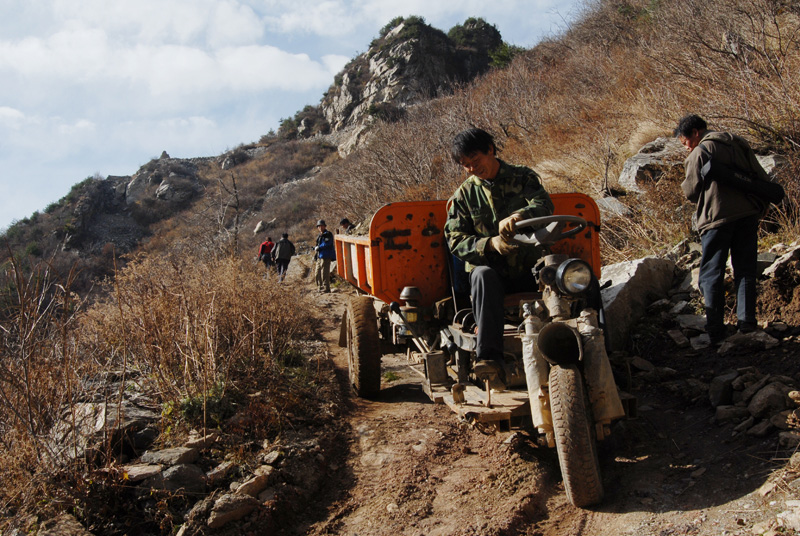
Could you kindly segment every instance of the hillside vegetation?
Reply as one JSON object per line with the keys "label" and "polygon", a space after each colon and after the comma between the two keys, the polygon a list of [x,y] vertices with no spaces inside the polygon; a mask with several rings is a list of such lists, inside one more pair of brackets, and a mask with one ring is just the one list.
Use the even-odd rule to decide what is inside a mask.
{"label": "hillside vegetation", "polygon": [[[495,41],[492,55],[482,48],[487,63],[506,66],[489,70],[470,83],[462,79],[432,99],[383,101],[365,109],[357,126],[351,114],[338,126],[317,107],[307,108],[256,143],[229,152],[230,168],[208,160],[178,173],[172,167],[186,164],[163,157],[142,167],[143,192],[152,193],[169,181],[176,195],[163,204],[146,197],[123,207],[116,178],[88,178],[60,202],[7,230],[0,285],[0,482],[0,515],[8,520],[28,513],[69,511],[95,524],[125,507],[121,490],[87,472],[115,463],[112,440],[98,456],[87,456],[73,440],[66,456],[53,433],[53,423],[74,418],[74,402],[114,397],[110,393],[91,392],[89,379],[136,369],[136,383],[153,390],[170,423],[161,440],[166,444],[191,428],[212,428],[243,407],[262,426],[243,435],[248,442],[273,437],[316,396],[313,368],[302,341],[313,337],[313,323],[302,313],[305,297],[286,298],[255,276],[253,257],[262,236],[251,232],[258,221],[271,222],[266,233],[289,232],[296,243],[313,238],[315,219],[366,221],[379,206],[394,201],[448,197],[465,175],[447,156],[452,135],[468,126],[479,126],[495,134],[503,159],[537,169],[551,192],[578,190],[598,197],[615,193],[632,209],[631,216],[604,222],[603,255],[605,263],[664,249],[692,232],[679,190],[680,172],[659,178],[644,195],[625,195],[616,182],[625,160],[658,136],[668,136],[681,115],[699,112],[716,129],[729,129],[748,137],[757,149],[785,155],[786,162],[777,174],[788,193],[786,202],[772,213],[771,241],[798,235],[800,151],[800,4],[791,0],[600,0],[592,2],[564,34],[546,40],[530,50],[516,51]],[[337,151],[337,138],[355,126],[365,128],[353,151]],[[165,497],[151,514],[153,526],[170,517],[171,497]],[[462,30],[453,54],[474,45]],[[397,24],[391,24],[376,42],[379,47]],[[120,500],[96,504],[98,493]],[[266,394],[257,403],[248,395],[257,390]],[[344,71],[341,83],[356,79]]]}

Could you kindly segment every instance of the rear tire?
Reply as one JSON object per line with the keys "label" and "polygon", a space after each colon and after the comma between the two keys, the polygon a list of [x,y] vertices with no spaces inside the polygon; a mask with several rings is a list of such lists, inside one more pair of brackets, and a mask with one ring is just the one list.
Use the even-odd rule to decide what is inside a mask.
{"label": "rear tire", "polygon": [[357,396],[364,398],[372,398],[378,396],[380,389],[380,343],[376,316],[371,297],[358,296],[350,298],[347,309],[347,346],[350,383]]}
{"label": "rear tire", "polygon": [[568,499],[574,506],[583,507],[598,503],[603,499],[603,489],[599,466],[593,420],[588,407],[582,376],[576,365],[568,366],[552,366],[549,375],[549,389],[555,439],[559,462]]}

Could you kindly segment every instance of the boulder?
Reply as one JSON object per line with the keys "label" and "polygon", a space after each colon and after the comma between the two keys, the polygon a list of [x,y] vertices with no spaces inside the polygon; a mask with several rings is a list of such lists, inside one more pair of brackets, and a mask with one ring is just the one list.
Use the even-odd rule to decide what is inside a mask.
{"label": "boulder", "polygon": [[627,206],[616,198],[612,197],[606,197],[595,200],[603,220],[618,217],[623,217],[629,215],[631,211]]}
{"label": "boulder", "polygon": [[156,489],[160,489],[170,491],[181,491],[189,493],[202,493],[205,491],[206,481],[205,474],[201,468],[196,465],[190,464],[182,464],[173,466],[145,481],[143,485]]}
{"label": "boulder", "polygon": [[732,384],[733,380],[738,376],[738,372],[732,371],[713,378],[709,387],[709,399],[713,408],[722,405],[730,405],[732,402],[733,389]]}
{"label": "boulder", "polygon": [[777,272],[793,261],[800,259],[800,246],[794,246],[782,255],[763,271],[763,275],[769,277],[774,277]]}
{"label": "boulder", "polygon": [[609,285],[601,291],[605,309],[611,350],[620,350],[624,348],[630,329],[637,320],[644,315],[649,305],[658,299],[665,298],[673,283],[675,264],[671,261],[650,256],[646,258],[614,264],[603,267],[601,277],[601,286]]}
{"label": "boulder", "polygon": [[789,408],[789,403],[788,394],[791,389],[785,385],[779,382],[774,382],[767,385],[756,393],[750,401],[747,408],[751,415],[757,418],[769,417],[772,414],[781,412]]}
{"label": "boulder", "polygon": [[243,483],[236,490],[235,494],[244,494],[256,497],[264,490],[268,487],[274,468],[268,465],[263,465],[258,468],[252,477]]}
{"label": "boulder", "polygon": [[676,166],[682,163],[685,157],[685,152],[679,141],[675,138],[666,138],[660,137],[642,147],[637,154],[630,158],[624,163],[623,168],[618,180],[619,185],[629,192],[640,193],[644,191],[642,187],[644,184],[657,182],[662,176]]}
{"label": "boulder", "polygon": [[213,507],[207,523],[208,527],[212,529],[217,529],[232,521],[240,519],[249,514],[258,507],[259,501],[255,498],[248,495],[235,494],[229,494],[223,496],[216,500]]}

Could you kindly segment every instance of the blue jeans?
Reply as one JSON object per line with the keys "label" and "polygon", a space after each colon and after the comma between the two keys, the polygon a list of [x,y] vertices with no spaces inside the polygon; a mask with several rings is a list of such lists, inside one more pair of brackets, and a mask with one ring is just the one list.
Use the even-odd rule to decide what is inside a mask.
{"label": "blue jeans", "polygon": [[718,336],[724,334],[724,315],[725,303],[724,278],[727,260],[730,253],[733,269],[735,290],[737,298],[737,316],[739,323],[753,324],[756,320],[757,239],[759,220],[758,214],[734,221],[719,227],[705,231],[701,237],[702,255],[699,278],[699,286],[704,298],[706,311],[708,334]]}

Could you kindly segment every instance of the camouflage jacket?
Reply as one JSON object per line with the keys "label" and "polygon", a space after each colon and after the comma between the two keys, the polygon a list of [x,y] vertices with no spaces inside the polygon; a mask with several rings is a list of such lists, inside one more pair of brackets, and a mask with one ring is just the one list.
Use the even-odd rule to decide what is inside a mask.
{"label": "camouflage jacket", "polygon": [[501,160],[497,176],[492,181],[485,181],[473,175],[464,181],[448,201],[448,216],[445,225],[445,233],[448,245],[453,254],[467,263],[467,271],[478,265],[489,265],[496,269],[505,277],[517,278],[532,268],[545,252],[540,246],[522,245],[514,252],[504,257],[491,250],[487,255],[486,247],[491,237],[499,234],[499,222],[513,213],[519,213],[526,219],[553,214],[554,207],[549,195],[543,187],[537,174],[527,167],[510,165]]}

